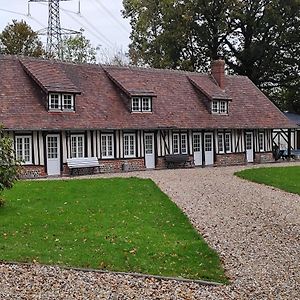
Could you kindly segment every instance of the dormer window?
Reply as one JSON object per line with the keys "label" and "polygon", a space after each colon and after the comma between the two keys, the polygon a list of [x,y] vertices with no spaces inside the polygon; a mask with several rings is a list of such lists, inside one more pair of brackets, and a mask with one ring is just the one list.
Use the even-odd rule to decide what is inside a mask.
{"label": "dormer window", "polygon": [[59,110],[60,106],[60,95],[58,94],[50,94],[49,97],[49,110]]}
{"label": "dormer window", "polygon": [[49,111],[74,111],[74,106],[75,108],[74,101],[74,95],[72,94],[51,93],[50,93],[49,96],[48,105]]}
{"label": "dormer window", "polygon": [[131,111],[134,112],[151,112],[152,110],[152,98],[150,97],[133,97],[131,101]]}
{"label": "dormer window", "polygon": [[228,101],[220,100],[213,100],[211,103],[211,112],[214,114],[228,114]]}

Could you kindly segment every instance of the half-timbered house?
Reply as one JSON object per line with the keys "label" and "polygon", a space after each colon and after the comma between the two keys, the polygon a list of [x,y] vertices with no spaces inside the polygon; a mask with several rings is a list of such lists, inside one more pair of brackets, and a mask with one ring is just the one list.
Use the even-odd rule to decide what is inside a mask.
{"label": "half-timbered house", "polygon": [[272,151],[273,143],[272,134],[274,128],[281,128],[290,131],[295,127],[247,77],[225,75],[223,60],[213,61],[210,74],[201,74],[181,71],[68,63],[38,59],[9,56],[0,56],[0,121],[14,141],[16,156],[24,162],[24,176],[33,177],[70,174],[67,164],[67,158],[97,157],[100,165],[100,172],[162,168],[166,167],[166,155],[187,155],[192,166],[221,165],[268,162],[273,160]]}

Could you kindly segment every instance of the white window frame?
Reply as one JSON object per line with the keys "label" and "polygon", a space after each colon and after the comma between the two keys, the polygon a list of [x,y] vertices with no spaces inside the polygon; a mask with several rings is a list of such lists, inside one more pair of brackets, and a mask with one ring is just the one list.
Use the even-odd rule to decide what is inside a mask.
{"label": "white window frame", "polygon": [[[33,163],[32,160],[32,136],[28,135],[22,135],[20,136],[15,136],[15,154],[17,159],[22,161],[20,162],[25,165],[30,165]],[[18,140],[21,140],[21,155],[18,155]],[[29,149],[25,149],[25,139],[29,139]],[[26,158],[25,151],[29,151],[29,159],[26,160]]]}
{"label": "white window frame", "polygon": [[[226,153],[231,153],[232,151],[232,142],[231,140],[232,136],[230,132],[226,132],[225,134],[224,141],[224,149]],[[228,145],[227,143],[228,140]]]}
{"label": "white window frame", "polygon": [[[132,97],[131,100],[131,112],[135,113],[138,112],[152,112],[152,98],[150,97]],[[147,105],[145,105],[144,106],[144,101],[147,101]],[[147,109],[146,107],[147,106]]]}
{"label": "white window frame", "polygon": [[217,134],[218,144],[218,152],[222,154],[225,153],[224,135],[223,133],[219,133]]}
{"label": "white window frame", "polygon": [[265,136],[263,132],[259,132],[258,139],[258,143],[259,151],[262,152],[265,150],[265,143],[264,138]]}
{"label": "white window frame", "polygon": [[[62,95],[61,99],[62,97],[61,103],[62,101],[61,105],[62,103],[61,107],[63,111],[74,111],[74,95],[72,94],[62,94]],[[71,97],[71,102],[70,106],[72,107],[68,108],[65,108],[66,97]],[[69,101],[69,99],[66,100]]]}
{"label": "white window frame", "polygon": [[[152,110],[152,104],[151,97],[142,97],[141,100],[141,106],[142,112],[151,112]],[[144,105],[144,101],[147,101],[147,108],[148,106],[147,110]]]}
{"label": "white window frame", "polygon": [[[49,94],[48,103],[48,107],[49,111],[60,111],[61,109],[61,94],[57,93],[51,93]],[[52,98],[53,96],[57,96],[58,98],[58,107],[53,107],[52,104]]]}
{"label": "white window frame", "polygon": [[172,143],[173,147],[173,154],[179,154],[180,152],[180,144],[179,133],[173,133]]}
{"label": "white window frame", "polygon": [[[75,109],[75,97],[73,94],[67,93],[49,93],[48,98],[48,107],[49,111],[74,111]],[[52,104],[52,98],[53,96],[57,96],[58,98],[58,107],[53,107]],[[65,97],[71,97],[71,108],[65,108],[65,104],[66,100]]]}
{"label": "white window frame", "polygon": [[[228,101],[224,100],[212,100],[211,103],[211,113],[214,114],[220,114],[224,115],[228,114]],[[222,105],[224,104],[224,110],[222,106]],[[222,111],[221,109],[222,107]]]}
{"label": "white window frame", "polygon": [[[181,133],[181,137],[180,138],[181,142],[180,146],[181,150],[181,154],[188,154],[188,142],[187,133]],[[185,144],[185,149],[183,146],[184,142]]]}
{"label": "white window frame", "polygon": [[[141,98],[139,97],[133,97],[131,101],[131,111],[134,112],[140,112],[141,110]],[[135,100],[137,102],[135,103]],[[134,105],[136,104],[137,104],[138,105]]]}
{"label": "white window frame", "polygon": [[[227,114],[228,112],[228,105],[227,101],[219,101],[219,113],[222,114]],[[221,106],[225,105],[224,106],[224,107]]]}
{"label": "white window frame", "polygon": [[[85,157],[85,139],[84,134],[71,134],[70,139],[71,145],[70,153],[70,157],[73,158],[81,158]],[[78,142],[79,138],[82,138],[82,153],[80,156],[79,149],[79,144]],[[73,152],[73,138],[75,138],[75,152]]]}
{"label": "white window frame", "polygon": [[[133,133],[124,133],[123,138],[123,144],[124,154],[124,158],[132,158],[136,157],[136,135]],[[133,147],[132,149],[131,147],[131,143]],[[128,143],[128,145],[125,144]],[[126,149],[127,147],[127,151]]]}
{"label": "white window frame", "polygon": [[[204,136],[204,150],[205,152],[209,152],[213,150],[213,138],[211,134],[208,134]],[[206,142],[210,141],[209,142],[209,143]]]}
{"label": "white window frame", "polygon": [[[114,158],[114,136],[111,132],[111,134],[101,134],[101,155],[102,159],[109,159]],[[110,150],[109,149],[108,141],[110,137],[111,139],[111,155],[108,154]]]}
{"label": "white window frame", "polygon": [[211,109],[212,113],[217,114],[218,114],[219,110],[219,105],[218,101],[214,100],[211,102]]}

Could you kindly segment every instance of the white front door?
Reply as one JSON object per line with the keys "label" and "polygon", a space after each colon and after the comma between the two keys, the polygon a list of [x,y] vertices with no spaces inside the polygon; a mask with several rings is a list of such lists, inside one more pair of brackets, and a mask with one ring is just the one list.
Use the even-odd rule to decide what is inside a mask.
{"label": "white front door", "polygon": [[253,140],[253,134],[252,132],[248,132],[245,137],[246,151],[246,156],[247,162],[252,162],[254,161]]}
{"label": "white front door", "polygon": [[49,176],[54,175],[59,175],[61,174],[60,169],[60,136],[58,135],[50,134],[52,135],[47,135],[46,140],[47,146],[46,144],[47,150],[47,173]]}
{"label": "white front door", "polygon": [[211,165],[215,162],[214,161],[213,155],[214,157],[213,148],[213,133],[205,133],[204,136],[204,141],[205,159],[205,165]]}
{"label": "white front door", "polygon": [[201,133],[193,133],[193,144],[194,162],[195,166],[199,166],[202,165],[202,148],[201,137]]}
{"label": "white front door", "polygon": [[145,164],[147,169],[154,169],[155,167],[155,159],[154,140],[154,133],[145,133],[144,137],[145,145]]}

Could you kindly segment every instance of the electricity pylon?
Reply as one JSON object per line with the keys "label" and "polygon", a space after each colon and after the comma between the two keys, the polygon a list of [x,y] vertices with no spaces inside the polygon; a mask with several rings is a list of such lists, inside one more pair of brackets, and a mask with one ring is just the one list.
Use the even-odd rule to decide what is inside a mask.
{"label": "electricity pylon", "polygon": [[[48,2],[48,27],[39,31],[38,34],[47,35],[47,43],[46,48],[47,56],[51,58],[57,58],[63,60],[62,34],[66,35],[69,34],[78,34],[79,32],[73,30],[65,29],[61,29],[60,18],[60,1],[71,1],[69,0],[29,0],[29,2]],[[30,14],[30,12],[27,13]]]}

